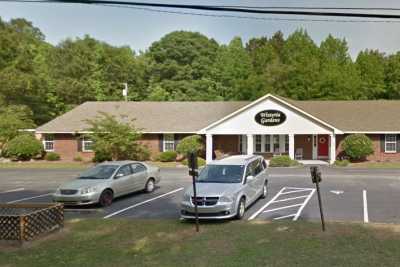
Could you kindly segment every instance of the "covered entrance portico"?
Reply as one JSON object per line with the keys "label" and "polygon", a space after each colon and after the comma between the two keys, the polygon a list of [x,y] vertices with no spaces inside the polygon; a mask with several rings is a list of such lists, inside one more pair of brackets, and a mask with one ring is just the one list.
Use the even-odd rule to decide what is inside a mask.
{"label": "covered entrance portico", "polygon": [[[277,155],[287,155],[296,160],[323,160],[333,164],[336,158],[336,134],[340,134],[337,129],[319,120],[281,99],[271,95],[267,95],[203,129],[201,133],[205,134],[206,138],[206,158],[207,162],[213,161],[214,149],[222,142],[237,142],[236,147],[236,151],[229,151],[234,154],[261,154],[267,159],[271,158]],[[236,139],[231,137],[236,135]],[[214,140],[218,140],[217,144]]]}

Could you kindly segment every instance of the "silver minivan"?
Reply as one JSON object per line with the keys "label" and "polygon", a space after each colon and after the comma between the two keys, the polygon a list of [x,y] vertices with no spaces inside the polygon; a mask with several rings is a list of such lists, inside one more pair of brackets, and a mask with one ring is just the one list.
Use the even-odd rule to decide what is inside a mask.
{"label": "silver minivan", "polygon": [[236,217],[238,219],[243,218],[246,208],[256,201],[260,198],[265,198],[268,192],[267,165],[263,157],[254,155],[237,155],[214,161],[208,164],[202,169],[196,182],[197,194],[197,198],[194,200],[193,189],[191,186],[185,191],[181,205],[181,218],[186,219],[191,219],[195,218],[195,201],[197,202],[198,208],[199,218],[204,219],[224,219]]}

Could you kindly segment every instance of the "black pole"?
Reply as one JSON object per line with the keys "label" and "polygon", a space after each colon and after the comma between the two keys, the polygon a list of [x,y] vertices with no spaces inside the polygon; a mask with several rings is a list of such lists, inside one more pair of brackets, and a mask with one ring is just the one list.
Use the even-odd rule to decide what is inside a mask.
{"label": "black pole", "polygon": [[322,226],[322,231],[325,231],[325,224],[323,211],[321,198],[320,191],[319,182],[317,178],[316,182],[316,186],[318,199],[319,205],[320,214]]}
{"label": "black pole", "polygon": [[198,208],[197,197],[196,182],[196,178],[198,175],[198,168],[197,157],[197,153],[193,152],[187,155],[188,160],[189,172],[189,173],[192,177],[193,190],[193,194],[195,210],[195,216],[196,232],[199,232],[199,225]]}
{"label": "black pole", "polygon": [[196,184],[196,176],[194,175],[192,175],[193,187],[194,198],[195,214],[196,231],[197,232],[199,232],[199,226],[198,209],[197,199]]}

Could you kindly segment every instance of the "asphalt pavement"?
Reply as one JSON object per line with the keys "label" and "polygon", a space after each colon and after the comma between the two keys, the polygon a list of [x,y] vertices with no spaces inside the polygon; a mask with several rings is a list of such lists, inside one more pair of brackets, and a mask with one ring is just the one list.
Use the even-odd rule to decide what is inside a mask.
{"label": "asphalt pavement", "polygon": [[[390,223],[400,223],[400,170],[392,169],[358,169],[322,167],[321,195],[326,221],[348,221]],[[138,192],[116,199],[110,207],[102,208],[95,205],[86,207],[66,208],[65,215],[67,219],[78,218],[141,218],[164,219],[179,219],[179,205],[185,187],[191,186],[191,178],[187,175],[187,168],[166,168],[161,170],[162,179],[155,191],[149,194]],[[268,198],[259,200],[247,210],[245,220],[319,220],[319,213],[317,195],[307,167],[299,168],[269,168],[269,187]],[[83,170],[59,169],[0,169],[0,203],[6,203],[51,202],[51,195],[59,185],[76,177]]]}

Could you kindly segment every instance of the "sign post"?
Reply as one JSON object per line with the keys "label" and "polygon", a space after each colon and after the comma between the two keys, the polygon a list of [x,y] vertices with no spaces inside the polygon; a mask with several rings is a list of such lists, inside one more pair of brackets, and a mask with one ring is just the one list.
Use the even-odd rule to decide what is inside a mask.
{"label": "sign post", "polygon": [[322,227],[322,231],[325,231],[325,224],[323,211],[321,198],[320,191],[319,183],[322,181],[321,176],[322,176],[321,173],[320,169],[316,166],[311,166],[310,169],[311,174],[312,182],[316,184],[316,187],[318,199],[320,214]]}
{"label": "sign post", "polygon": [[195,209],[195,218],[196,228],[196,232],[199,232],[199,224],[198,211],[197,198],[196,183],[196,179],[198,176],[198,168],[197,157],[197,153],[193,152],[189,153],[188,152],[187,159],[188,159],[189,173],[192,177],[193,189],[193,197],[192,202],[194,203]]}

